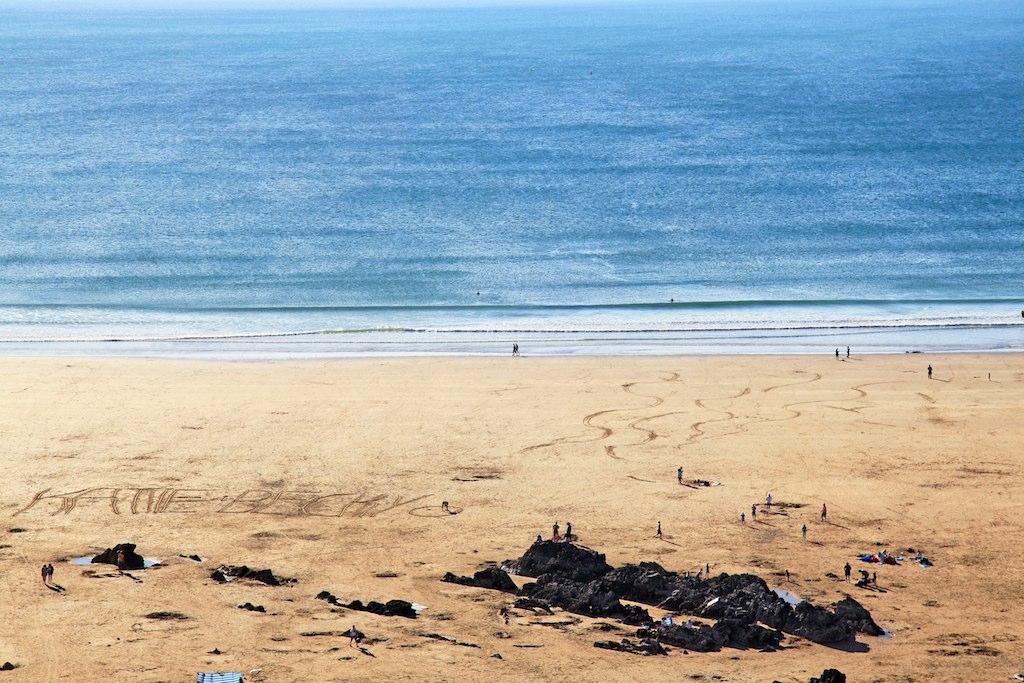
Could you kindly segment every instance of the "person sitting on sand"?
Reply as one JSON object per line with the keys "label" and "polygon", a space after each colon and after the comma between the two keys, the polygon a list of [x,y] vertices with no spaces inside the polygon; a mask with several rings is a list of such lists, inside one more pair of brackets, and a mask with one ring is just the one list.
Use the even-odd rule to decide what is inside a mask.
{"label": "person sitting on sand", "polygon": [[844,571],[845,581],[849,582],[851,575],[852,568],[848,561],[844,567]]}
{"label": "person sitting on sand", "polygon": [[441,510],[449,513],[450,514],[451,512],[448,501],[443,501],[441,505]]}
{"label": "person sitting on sand", "polygon": [[825,503],[822,504],[821,513],[821,520],[824,521],[827,519],[827,507]]}
{"label": "person sitting on sand", "polygon": [[555,522],[552,528],[552,541],[560,541],[560,536],[559,529],[560,531],[559,523]]}
{"label": "person sitting on sand", "polygon": [[572,526],[571,522],[566,522],[566,531],[564,539],[565,542],[571,542],[572,538]]}

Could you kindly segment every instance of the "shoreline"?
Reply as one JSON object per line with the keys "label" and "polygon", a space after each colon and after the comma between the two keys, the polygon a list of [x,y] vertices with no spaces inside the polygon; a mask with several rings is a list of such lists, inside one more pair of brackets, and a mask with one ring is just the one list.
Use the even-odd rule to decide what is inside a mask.
{"label": "shoreline", "polygon": [[552,357],[734,356],[826,355],[834,348],[852,347],[855,355],[1009,353],[1024,352],[1024,324],[880,327],[856,327],[610,332],[536,332],[474,331],[456,332],[379,330],[341,333],[305,332],[282,334],[245,334],[206,336],[61,340],[0,340],[0,357],[153,357],[240,360],[417,357],[501,357],[509,354],[512,343],[518,343],[525,355]]}

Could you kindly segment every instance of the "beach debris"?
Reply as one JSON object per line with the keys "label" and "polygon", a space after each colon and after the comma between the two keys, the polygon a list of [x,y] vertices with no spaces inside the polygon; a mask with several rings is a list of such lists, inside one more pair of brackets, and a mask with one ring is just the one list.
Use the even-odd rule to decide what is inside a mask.
{"label": "beach debris", "polygon": [[218,582],[223,583],[239,579],[243,579],[260,582],[272,586],[284,586],[296,583],[297,579],[276,576],[271,569],[252,569],[244,565],[238,566],[229,566],[221,565],[211,573],[211,578]]}
{"label": "beach debris", "polygon": [[476,572],[473,577],[459,576],[448,571],[440,581],[463,585],[514,593],[519,589],[506,571],[496,567],[490,567]]}
{"label": "beach debris", "polygon": [[846,683],[846,677],[844,673],[834,668],[828,668],[830,669],[825,669],[819,677],[813,677],[809,679],[808,683]]}
{"label": "beach debris", "polygon": [[265,607],[261,605],[255,605],[249,602],[246,602],[238,606],[238,608],[243,609],[250,611],[256,612],[265,613],[266,611]]}
{"label": "beach debris", "polygon": [[376,578],[397,578],[403,575],[399,572],[389,571],[384,571],[372,574]]}
{"label": "beach debris", "polygon": [[128,543],[116,544],[113,548],[108,548],[91,559],[91,563],[98,563],[116,565],[119,569],[134,570],[138,570],[146,567],[146,561],[142,556],[135,552],[136,544]]}
{"label": "beach debris", "polygon": [[184,554],[179,554],[179,557],[192,560],[196,562],[202,562],[203,560],[199,555],[195,554],[188,555]]}
{"label": "beach debris", "polygon": [[359,611],[364,611],[384,616],[397,616],[414,619],[419,615],[413,603],[398,599],[393,599],[383,603],[372,601],[365,604],[359,600],[354,600],[348,603],[343,603],[335,596],[327,591],[322,591],[314,597],[325,601],[334,606]]}
{"label": "beach debris", "polygon": [[667,651],[659,643],[656,639],[646,638],[636,642],[625,638],[620,641],[609,640],[603,641],[595,641],[594,647],[604,649],[646,656],[659,655],[666,655]]}
{"label": "beach debris", "polygon": [[8,528],[8,533],[25,533],[27,530],[23,528],[18,527]]}
{"label": "beach debris", "polygon": [[215,647],[215,648],[207,653],[208,654],[215,655],[219,655],[224,653],[218,649]]}
{"label": "beach debris", "polygon": [[9,671],[14,670],[18,666],[6,660],[3,665],[0,665],[0,671]]}

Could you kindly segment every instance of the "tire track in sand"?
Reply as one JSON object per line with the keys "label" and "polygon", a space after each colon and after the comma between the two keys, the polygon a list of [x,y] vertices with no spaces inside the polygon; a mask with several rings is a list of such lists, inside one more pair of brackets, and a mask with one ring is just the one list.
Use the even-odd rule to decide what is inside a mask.
{"label": "tire track in sand", "polygon": [[[593,420],[606,415],[618,412],[637,409],[632,406],[607,409],[598,411],[585,416],[582,420],[583,425],[591,429],[599,430],[601,434],[592,438],[587,438],[572,436],[559,437],[550,441],[525,447],[519,451],[520,454],[539,449],[561,444],[584,443],[601,441],[610,437],[615,432],[612,428],[603,424],[595,424]],[[649,407],[655,407],[663,403],[664,399],[658,396],[639,394],[631,390],[633,386],[642,382],[628,382],[621,385],[623,391],[633,396],[644,398],[654,401]],[[606,453],[614,458],[614,448],[609,452],[606,448]]]}
{"label": "tire track in sand", "polygon": [[[654,430],[638,426],[642,423],[670,415],[678,414],[682,414],[686,411],[671,411],[655,415],[637,418],[628,424],[629,428],[636,431],[641,432],[643,436],[640,441],[628,445],[633,446],[643,445],[663,436]],[[680,373],[676,372],[668,372],[669,376],[660,380],[663,382],[682,382]],[[664,399],[660,399],[658,403],[653,404],[649,407],[656,407],[664,403]]]}
{"label": "tire track in sand", "polygon": [[707,433],[704,427],[710,424],[735,420],[738,415],[727,409],[716,408],[706,405],[705,401],[720,400],[730,400],[730,406],[731,401],[750,394],[751,390],[749,386],[734,395],[711,398],[699,398],[694,400],[695,405],[702,409],[723,414],[726,417],[717,418],[694,422],[690,426],[691,433],[685,443],[692,444],[705,439]]}

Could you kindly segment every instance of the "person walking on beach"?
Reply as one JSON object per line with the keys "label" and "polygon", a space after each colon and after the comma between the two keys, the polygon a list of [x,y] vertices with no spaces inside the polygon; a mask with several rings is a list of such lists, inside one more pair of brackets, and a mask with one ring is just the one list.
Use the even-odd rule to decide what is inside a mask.
{"label": "person walking on beach", "polygon": [[745,523],[745,512],[741,512],[740,517],[740,521],[741,523]]}
{"label": "person walking on beach", "polygon": [[571,542],[572,538],[572,526],[571,522],[566,522],[566,531],[564,539],[565,542]]}
{"label": "person walking on beach", "polygon": [[41,568],[41,577],[44,585],[48,583],[48,565],[44,564]]}
{"label": "person walking on beach", "polygon": [[803,540],[807,540],[807,527],[805,523],[803,526],[802,524],[801,532]]}
{"label": "person walking on beach", "polygon": [[53,565],[48,563],[46,566],[47,577],[47,582],[52,583],[53,581],[54,569]]}
{"label": "person walking on beach", "polygon": [[771,492],[767,492],[765,499],[765,504],[768,509],[770,509],[772,505],[773,498]]}
{"label": "person walking on beach", "polygon": [[552,538],[553,541],[558,541],[560,538],[559,529],[559,525],[556,521],[553,525],[552,529],[553,533]]}
{"label": "person walking on beach", "polygon": [[757,515],[756,508],[756,503],[751,505],[751,513],[752,519],[756,519],[756,513]]}
{"label": "person walking on beach", "polygon": [[656,537],[661,538],[662,538],[662,530],[661,523],[659,520],[657,523]]}
{"label": "person walking on beach", "polygon": [[844,567],[844,571],[845,581],[849,583],[851,575],[852,568],[848,561]]}
{"label": "person walking on beach", "polygon": [[683,476],[684,472],[683,467],[679,466],[677,470],[677,481],[680,485],[683,484]]}
{"label": "person walking on beach", "polygon": [[518,343],[513,343],[512,350],[512,356],[519,356],[519,348]]}
{"label": "person walking on beach", "polygon": [[930,379],[932,379],[933,369],[931,365],[929,364],[927,368],[927,372],[929,380]]}
{"label": "person walking on beach", "polygon": [[846,357],[849,358],[850,356],[850,348],[848,345],[846,348]]}
{"label": "person walking on beach", "polygon": [[821,513],[821,520],[824,521],[827,519],[827,507],[825,503],[822,504]]}
{"label": "person walking on beach", "polygon": [[835,356],[838,360],[839,356],[839,351],[838,346],[835,350]]}

